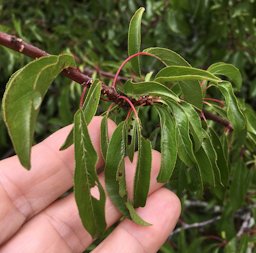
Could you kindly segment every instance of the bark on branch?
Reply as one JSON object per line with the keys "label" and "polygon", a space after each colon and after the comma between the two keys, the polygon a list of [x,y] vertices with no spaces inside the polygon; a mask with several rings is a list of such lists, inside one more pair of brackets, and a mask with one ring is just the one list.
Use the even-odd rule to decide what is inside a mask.
{"label": "bark on branch", "polygon": [[[50,55],[45,51],[40,49],[32,45],[13,35],[5,34],[7,33],[0,32],[0,45],[7,47],[23,54],[32,58],[39,58],[43,56]],[[62,71],[62,74],[72,80],[84,86],[87,85],[89,86],[90,84],[91,77],[81,72],[79,69],[70,67]],[[117,92],[115,88],[106,85],[106,84],[102,83],[102,95],[107,96],[109,100],[125,108],[129,107],[128,103],[121,97],[126,96]],[[232,127],[229,122],[222,118],[207,111],[204,111],[205,118],[212,120],[226,127],[232,131]],[[152,100],[146,96],[141,99],[137,100],[129,97],[129,99],[135,106],[142,105],[148,105],[152,104]],[[101,74],[106,75],[103,71]],[[109,78],[110,73],[107,73]]]}

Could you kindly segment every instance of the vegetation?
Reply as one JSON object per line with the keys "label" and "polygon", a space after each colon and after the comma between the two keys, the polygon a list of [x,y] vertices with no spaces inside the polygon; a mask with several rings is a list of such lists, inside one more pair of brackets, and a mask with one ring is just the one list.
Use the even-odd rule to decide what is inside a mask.
{"label": "vegetation", "polygon": [[[255,252],[255,230],[256,162],[255,158],[256,132],[255,98],[256,94],[256,21],[254,15],[256,8],[255,1],[196,0],[156,1],[113,1],[103,0],[84,3],[77,1],[38,1],[32,5],[30,1],[3,1],[0,5],[2,21],[0,27],[1,31],[13,34],[54,55],[43,57],[32,62],[29,58],[4,47],[0,47],[1,93],[5,91],[0,128],[0,150],[3,158],[13,153],[4,121],[7,126],[15,149],[23,166],[29,168],[29,160],[34,130],[36,142],[62,126],[74,122],[73,138],[69,138],[63,148],[75,142],[76,158],[75,191],[82,221],[92,235],[97,236],[104,232],[105,226],[103,207],[105,195],[93,171],[97,157],[90,143],[86,127],[95,113],[104,115],[116,121],[119,125],[110,141],[106,136],[106,120],[102,124],[102,149],[106,162],[106,186],[112,200],[124,215],[143,225],[148,223],[137,216],[134,208],[145,205],[148,187],[148,175],[150,167],[150,148],[161,150],[162,156],[161,169],[158,180],[177,193],[182,202],[183,209],[179,225],[159,252],[189,252],[195,250],[206,252]],[[132,161],[135,149],[139,151],[134,198],[133,203],[128,201],[123,183],[122,164],[123,156],[128,155]],[[84,74],[80,82],[87,90],[76,83],[62,77],[55,78],[64,68],[76,65],[70,53],[74,55],[76,63]],[[87,224],[83,217],[91,215],[83,201],[90,201],[98,211],[98,223]],[[91,187],[96,184],[100,190],[100,201],[93,199],[88,191],[84,200],[80,193],[85,184]],[[13,117],[24,122],[24,115],[32,115],[31,130],[13,127]],[[25,114],[17,116],[14,103],[20,95],[26,95],[27,102],[17,104]],[[18,50],[23,51],[29,45],[14,38]],[[84,168],[88,169],[90,181],[81,180]],[[92,159],[86,159],[83,155],[83,149],[89,150]],[[130,17],[141,6],[145,6],[146,10],[143,16],[143,8],[138,10],[129,24]],[[5,85],[12,73],[21,67],[19,72],[11,77],[6,90]],[[24,146],[20,146],[20,136],[27,136]],[[74,68],[65,74],[74,80]],[[44,101],[37,119],[38,110],[45,95]],[[116,161],[110,158],[113,151],[116,155]],[[28,76],[36,81],[28,84]],[[115,76],[116,71],[122,67],[122,72]],[[112,101],[119,106],[111,107]],[[121,176],[116,180],[117,170]],[[140,32],[142,40],[142,50],[140,43]],[[49,66],[55,70],[49,72]]]}

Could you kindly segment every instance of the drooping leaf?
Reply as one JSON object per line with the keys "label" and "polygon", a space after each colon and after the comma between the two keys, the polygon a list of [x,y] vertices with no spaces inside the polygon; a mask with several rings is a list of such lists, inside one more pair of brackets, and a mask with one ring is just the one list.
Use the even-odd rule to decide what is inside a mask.
{"label": "drooping leaf", "polygon": [[95,80],[91,85],[89,89],[88,93],[83,104],[82,108],[87,124],[89,124],[96,113],[98,106],[100,98],[101,92],[101,83],[99,80]]}
{"label": "drooping leaf", "polygon": [[148,195],[150,182],[151,162],[152,160],[151,145],[150,141],[147,140],[142,137],[140,129],[139,128],[137,132],[138,136],[138,158],[137,162],[135,178],[134,183],[134,197],[133,199],[134,207],[144,207],[146,203],[146,200]]}
{"label": "drooping leaf", "polygon": [[131,140],[129,144],[127,146],[127,153],[130,160],[131,161],[133,161],[134,154],[136,146],[137,134],[137,130],[139,126],[137,125],[139,124],[137,120],[132,118],[128,122],[128,124],[130,124],[127,128],[131,127],[131,129],[127,131],[129,131],[129,134],[128,132],[127,137],[130,136]]}
{"label": "drooping leaf", "polygon": [[105,161],[106,159],[106,155],[109,143],[108,130],[108,120],[107,115],[105,115],[102,120],[101,123],[101,136],[100,143],[102,156]]}
{"label": "drooping leaf", "polygon": [[64,142],[60,148],[60,151],[62,151],[66,149],[72,145],[73,143],[73,128],[72,128],[69,133]]}
{"label": "drooping leaf", "polygon": [[155,80],[157,82],[163,83],[168,82],[176,81],[193,80],[204,80],[211,81],[215,83],[217,83],[221,81],[221,79],[219,78],[207,71],[195,68],[183,66],[169,66],[160,70],[157,74]]}
{"label": "drooping leaf", "polygon": [[229,174],[229,169],[228,162],[225,155],[225,150],[224,152],[225,147],[222,143],[219,137],[216,132],[212,129],[210,129],[211,138],[212,144],[217,155],[217,162],[218,166],[221,176],[221,181],[224,186],[226,186],[228,182]]}
{"label": "drooping leaf", "polygon": [[215,75],[220,76],[226,76],[235,86],[237,90],[239,90],[241,89],[242,81],[242,77],[240,72],[239,69],[234,66],[235,65],[225,63],[223,62],[219,62],[211,65],[208,69],[208,71]]}
{"label": "drooping leaf", "polygon": [[128,202],[130,201],[126,202],[126,206],[129,211],[130,216],[131,218],[136,224],[144,226],[148,226],[153,225],[149,223],[142,219],[136,212],[134,208],[130,202]]}
{"label": "drooping leaf", "polygon": [[190,128],[194,143],[195,149],[196,152],[200,147],[202,144],[203,138],[203,134],[201,120],[198,114],[195,109],[191,104],[184,102],[180,104],[181,105],[189,120],[189,122]]}
{"label": "drooping leaf", "polygon": [[200,110],[202,109],[203,101],[203,96],[201,87],[198,81],[191,80],[187,80],[185,81],[179,81],[178,83],[182,92],[184,99],[184,100],[193,105],[198,109]]}
{"label": "drooping leaf", "polygon": [[154,55],[158,57],[166,66],[176,65],[181,66],[186,66],[191,67],[191,65],[181,56],[175,52],[169,49],[165,48],[156,47],[152,47],[144,50],[143,51]]}
{"label": "drooping leaf", "polygon": [[[96,171],[97,154],[92,144],[88,131],[87,127],[87,123],[85,119],[83,111],[80,108],[75,115],[74,122],[74,137],[75,155],[75,159],[76,167],[75,165],[74,186],[74,191],[75,197],[79,212],[80,217],[85,228],[90,233],[93,238],[98,236],[102,234],[106,228],[105,213],[105,194],[103,189],[98,179]],[[91,190],[93,187],[97,187],[99,192],[99,199],[91,194]]]}
{"label": "drooping leaf", "polygon": [[223,82],[218,84],[217,89],[218,87],[222,94],[225,99],[225,103],[226,107],[228,120],[230,121],[234,130],[235,134],[236,137],[242,140],[245,138],[246,130],[246,123],[244,115],[242,112],[235,95],[234,94],[231,83],[229,82]]}
{"label": "drooping leaf", "polygon": [[161,134],[161,166],[159,174],[157,178],[158,182],[167,182],[170,178],[174,169],[176,163],[177,155],[177,145],[175,123],[174,119],[166,107],[160,106],[155,106],[160,118]]}
{"label": "drooping leaf", "polygon": [[[145,10],[146,9],[142,7],[138,9],[133,16],[130,21],[128,35],[128,54],[129,56],[134,54],[140,51],[141,43],[141,21],[143,13]],[[135,57],[137,58],[131,59],[131,64],[134,71],[138,74],[140,74],[140,61],[139,57]]]}
{"label": "drooping leaf", "polygon": [[125,154],[125,143],[124,134],[123,136],[125,123],[124,121],[118,125],[113,134],[110,140],[108,148],[106,157],[105,170],[105,178],[106,188],[110,198],[113,203],[120,211],[124,216],[129,217],[129,212],[125,204],[126,200],[125,198],[120,196],[119,191],[119,185],[117,179],[118,173],[122,165]]}
{"label": "drooping leaf", "polygon": [[[90,123],[93,117],[96,113],[98,106],[100,98],[101,92],[101,85],[100,81],[96,80],[91,84],[91,85],[82,107],[82,110],[84,114],[85,119],[88,125]],[[60,150],[63,150],[67,148],[73,144],[73,128],[72,128],[63,145],[61,146]]]}
{"label": "drooping leaf", "polygon": [[193,166],[196,160],[194,155],[193,144],[190,137],[189,132],[189,123],[188,118],[186,114],[182,108],[178,105],[177,105],[173,103],[171,105],[176,124],[177,137],[178,145],[178,155],[181,160],[182,161],[189,167]]}
{"label": "drooping leaf", "polygon": [[108,147],[105,168],[105,179],[106,187],[108,194],[110,198],[113,203],[125,217],[132,219],[136,223],[142,225],[147,225],[147,222],[143,221],[137,214],[133,206],[129,204],[125,182],[125,170],[124,166],[125,146],[125,138],[126,128],[125,130],[126,125],[124,121],[119,123],[112,136]]}
{"label": "drooping leaf", "polygon": [[157,82],[149,81],[151,82],[144,82],[134,83],[130,81],[127,81],[123,88],[124,93],[127,95],[132,96],[136,96],[138,97],[144,95],[160,96],[164,96],[169,98],[177,102],[181,101],[180,100],[169,88]]}
{"label": "drooping leaf", "polygon": [[60,72],[67,67],[75,65],[73,57],[67,54],[56,56],[47,56],[34,60],[18,71],[14,74],[12,76],[8,82],[6,91],[5,92],[2,103],[3,107],[3,117],[6,124],[15,150],[23,166],[28,169],[30,168],[30,157],[36,121],[40,106],[47,91],[50,85]]}

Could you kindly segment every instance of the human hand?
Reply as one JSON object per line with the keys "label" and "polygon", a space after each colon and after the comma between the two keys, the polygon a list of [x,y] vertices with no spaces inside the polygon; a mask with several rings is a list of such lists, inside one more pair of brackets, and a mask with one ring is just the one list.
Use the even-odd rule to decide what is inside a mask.
{"label": "human hand", "polygon": [[[20,164],[16,156],[0,161],[0,253],[17,252],[27,253],[54,252],[83,252],[92,242],[92,238],[84,228],[80,220],[73,193],[63,198],[58,198],[72,187],[74,164],[73,146],[63,151],[58,150],[72,127],[68,126],[58,131],[32,149],[32,171],[25,171]],[[152,167],[149,197],[145,208],[138,208],[139,215],[153,226],[145,227],[134,224],[131,220],[124,219],[115,229],[93,252],[127,252],[131,253],[150,252],[156,252],[173,229],[180,214],[180,203],[176,195],[166,189],[161,188],[162,185],[155,181],[160,168],[160,153],[153,151],[152,158]],[[94,117],[89,127],[89,132],[94,146],[97,151],[99,158],[97,168],[103,167],[103,160],[100,154],[100,129],[101,117]],[[132,197],[133,182],[136,166],[136,155],[132,164],[126,157],[126,177],[128,194]],[[106,219],[108,227],[120,219],[120,214],[107,197],[106,204]],[[109,135],[113,133],[116,124],[109,120]],[[105,185],[102,172],[99,176],[101,181]]]}

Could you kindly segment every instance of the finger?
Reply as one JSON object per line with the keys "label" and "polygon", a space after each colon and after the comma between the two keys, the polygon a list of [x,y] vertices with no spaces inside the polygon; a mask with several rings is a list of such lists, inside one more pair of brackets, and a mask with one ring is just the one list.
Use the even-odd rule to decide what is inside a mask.
{"label": "finger", "polygon": [[[1,231],[0,244],[10,236],[28,219],[43,209],[72,187],[73,177],[74,161],[73,146],[63,151],[59,151],[60,146],[64,141],[72,126],[68,126],[58,131],[49,137],[44,141],[32,148],[32,167],[30,171],[26,171],[20,164],[16,156],[0,162],[0,196],[1,200],[0,211],[0,230]],[[101,117],[94,117],[89,127],[89,132],[94,146],[98,154],[99,158],[98,167],[102,166],[103,162],[100,150],[100,129]],[[115,125],[111,120],[108,124],[110,136],[114,130]]]}
{"label": "finger", "polygon": [[[46,252],[51,247],[54,249],[62,249],[57,252],[82,252],[86,247],[92,243],[92,237],[86,232],[81,223],[74,198],[73,194],[72,194],[65,198],[57,201],[45,210],[25,224],[18,234],[7,243],[3,248],[7,252],[13,252],[15,246],[19,245],[21,252]],[[161,185],[155,181],[160,168],[161,155],[157,151],[153,151],[152,156],[152,164],[151,177],[150,194],[161,187]],[[106,206],[106,218],[108,226],[112,225],[114,223],[120,218],[120,214],[107,197]],[[132,164],[127,158],[126,161],[126,180],[128,191],[131,193],[134,172],[136,167],[137,153]],[[100,180],[103,184],[104,181],[103,174],[100,174]]]}
{"label": "finger", "polygon": [[140,226],[127,219],[120,223],[110,235],[94,250],[91,252],[96,253],[110,252],[113,253],[125,252],[134,253],[152,253],[157,251],[165,241],[176,225],[180,212],[180,202],[176,195],[166,189],[160,189],[153,193],[148,200],[145,208],[138,208],[138,214],[153,225],[146,227]]}

